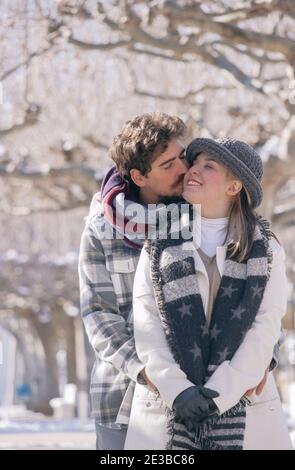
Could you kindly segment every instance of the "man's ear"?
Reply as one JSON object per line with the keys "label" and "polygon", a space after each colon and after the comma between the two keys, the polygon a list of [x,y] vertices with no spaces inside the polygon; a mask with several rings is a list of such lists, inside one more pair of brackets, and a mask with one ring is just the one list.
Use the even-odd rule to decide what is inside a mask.
{"label": "man's ear", "polygon": [[130,172],[130,176],[133,182],[139,187],[144,187],[146,184],[146,177],[143,175],[141,173],[138,169],[131,169]]}
{"label": "man's ear", "polygon": [[238,194],[241,190],[243,186],[241,181],[237,180],[231,180],[228,185],[227,190],[227,194],[230,196],[234,196]]}

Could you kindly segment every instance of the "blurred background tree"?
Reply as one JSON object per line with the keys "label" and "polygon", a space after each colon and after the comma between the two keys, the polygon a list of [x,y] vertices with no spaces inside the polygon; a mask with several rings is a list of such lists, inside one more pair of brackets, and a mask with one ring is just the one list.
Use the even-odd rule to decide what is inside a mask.
{"label": "blurred background tree", "polygon": [[[188,140],[197,136],[229,136],[246,140],[260,152],[265,164],[263,214],[270,218],[286,250],[290,288],[290,305],[285,324],[290,330],[294,328],[294,286],[295,160],[295,6],[293,0],[187,0],[156,0],[150,1],[122,0],[12,0],[0,2],[0,78],[2,102],[0,106],[0,214],[2,233],[0,244],[0,324],[6,333],[6,340],[15,356],[14,389],[21,385],[25,376],[31,388],[28,405],[35,410],[50,411],[49,399],[60,394],[65,383],[74,381],[82,392],[86,392],[89,372],[93,358],[83,337],[78,306],[77,256],[83,223],[92,194],[98,190],[102,178],[109,165],[108,148],[113,138],[126,120],[138,114],[160,110],[181,116],[188,126]],[[6,393],[6,401],[16,401],[15,392]],[[88,361],[83,361],[81,349],[86,351]],[[7,377],[7,370],[2,366],[0,375]]]}

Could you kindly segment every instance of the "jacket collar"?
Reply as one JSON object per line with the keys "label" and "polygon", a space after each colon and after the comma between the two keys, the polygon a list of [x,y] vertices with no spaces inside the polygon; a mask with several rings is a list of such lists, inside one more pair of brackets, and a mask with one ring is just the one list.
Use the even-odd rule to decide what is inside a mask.
{"label": "jacket collar", "polygon": [[[223,275],[227,249],[227,245],[222,245],[224,246],[218,246],[216,249],[216,262],[220,276],[222,277]],[[186,245],[186,249],[190,249],[193,251],[199,262],[196,263],[196,271],[198,271],[204,274],[205,274],[206,269],[196,249],[196,246],[193,241],[184,242],[188,245]]]}

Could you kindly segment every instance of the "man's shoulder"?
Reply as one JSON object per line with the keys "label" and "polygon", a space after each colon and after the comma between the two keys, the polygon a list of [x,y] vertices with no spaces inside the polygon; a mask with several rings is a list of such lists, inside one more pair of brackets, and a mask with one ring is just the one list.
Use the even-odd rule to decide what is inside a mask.
{"label": "man's shoulder", "polygon": [[104,219],[104,215],[100,192],[98,192],[93,195],[90,205],[88,214],[85,219],[86,225],[89,224],[98,222]]}
{"label": "man's shoulder", "polygon": [[98,191],[93,197],[90,206],[88,215],[85,218],[85,227],[91,229],[95,236],[99,239],[104,239],[106,235],[106,230],[108,234],[108,238],[112,238],[113,229],[112,227],[105,217],[100,193]]}
{"label": "man's shoulder", "polygon": [[89,213],[85,220],[85,228],[86,232],[91,233],[91,237],[99,241],[99,243],[102,247],[106,255],[116,256],[116,253],[124,252],[130,254],[130,248],[125,245],[123,236],[119,234],[116,230],[110,223],[105,216],[101,199],[100,193],[96,193],[93,197],[90,207]]}

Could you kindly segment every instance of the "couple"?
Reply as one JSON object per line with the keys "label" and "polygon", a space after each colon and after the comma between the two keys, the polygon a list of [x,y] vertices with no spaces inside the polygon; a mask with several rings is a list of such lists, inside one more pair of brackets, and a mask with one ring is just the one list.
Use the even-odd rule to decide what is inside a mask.
{"label": "couple", "polygon": [[[100,194],[94,196],[81,241],[79,265],[82,316],[88,337],[95,352],[96,360],[92,373],[90,391],[92,410],[96,425],[97,449],[290,449],[291,445],[283,416],[279,396],[271,371],[276,362],[274,351],[280,335],[281,321],[286,309],[287,285],[284,262],[284,251],[264,220],[253,211],[261,202],[262,163],[258,154],[245,143],[234,140],[194,139],[185,151],[182,141],[186,127],[179,118],[161,113],[143,115],[127,122],[113,143],[110,153],[115,165],[105,177]],[[166,238],[144,240],[149,230],[148,217],[128,217],[135,205],[142,208],[147,216],[151,203],[153,212],[163,211],[163,204],[155,208],[155,204],[172,202],[189,203],[192,222],[195,204],[201,206],[201,227],[193,225],[191,236],[183,238],[181,230],[175,234],[171,220]]]}

